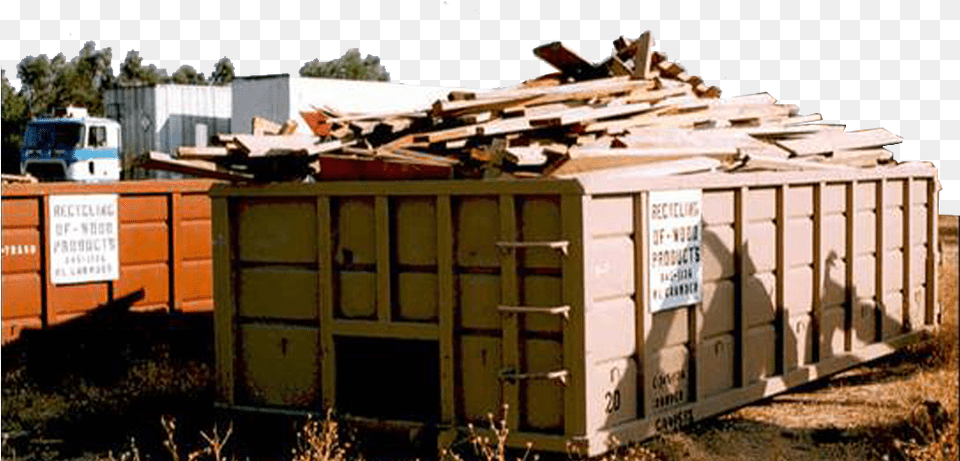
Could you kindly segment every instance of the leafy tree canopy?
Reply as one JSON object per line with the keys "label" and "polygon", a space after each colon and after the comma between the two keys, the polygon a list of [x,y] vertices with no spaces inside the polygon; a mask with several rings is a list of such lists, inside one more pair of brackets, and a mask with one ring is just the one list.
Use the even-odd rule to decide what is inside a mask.
{"label": "leafy tree canopy", "polygon": [[186,65],[182,65],[171,77],[173,83],[184,84],[201,85],[205,83],[205,78],[202,72],[198,74],[193,66]]}
{"label": "leafy tree canopy", "polygon": [[222,57],[216,64],[210,79],[210,84],[215,85],[225,85],[231,83],[235,76],[235,70],[233,64],[227,57]]}
{"label": "leafy tree canopy", "polygon": [[362,60],[358,49],[354,48],[348,50],[340,59],[322,62],[317,59],[304,63],[299,72],[300,76],[307,77],[315,77],[356,80],[389,81],[389,73],[380,63],[379,57],[368,55]]}

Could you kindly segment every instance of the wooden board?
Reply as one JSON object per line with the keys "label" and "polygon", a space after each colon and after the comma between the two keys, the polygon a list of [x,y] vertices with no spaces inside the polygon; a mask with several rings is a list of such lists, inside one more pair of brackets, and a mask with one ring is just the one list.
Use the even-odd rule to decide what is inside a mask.
{"label": "wooden board", "polygon": [[797,155],[823,154],[839,150],[875,147],[901,143],[903,139],[882,128],[839,133],[835,132],[822,132],[812,136],[800,139],[779,141],[777,143]]}

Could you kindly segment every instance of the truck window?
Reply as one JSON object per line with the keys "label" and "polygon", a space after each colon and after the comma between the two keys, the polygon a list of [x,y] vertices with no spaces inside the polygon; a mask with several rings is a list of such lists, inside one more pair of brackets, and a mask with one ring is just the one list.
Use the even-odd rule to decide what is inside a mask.
{"label": "truck window", "polygon": [[30,123],[24,137],[24,147],[28,149],[48,149],[65,150],[82,147],[84,136],[84,126],[78,123]]}
{"label": "truck window", "polygon": [[106,145],[106,127],[102,126],[91,126],[89,129],[89,137],[87,143],[88,147],[101,147]]}

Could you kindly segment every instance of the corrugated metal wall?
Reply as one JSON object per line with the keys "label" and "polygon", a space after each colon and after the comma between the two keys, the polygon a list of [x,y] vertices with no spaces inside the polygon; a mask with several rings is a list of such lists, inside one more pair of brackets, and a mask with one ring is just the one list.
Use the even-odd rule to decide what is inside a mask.
{"label": "corrugated metal wall", "polygon": [[149,150],[175,154],[178,147],[196,145],[196,128],[198,124],[205,124],[208,136],[231,132],[232,91],[230,87],[183,85],[173,84],[110,89],[105,92],[104,101],[106,116],[121,123],[123,159],[127,162]]}
{"label": "corrugated metal wall", "polygon": [[[290,118],[290,77],[287,73],[278,75],[235,79],[232,84],[233,102],[232,106],[231,127],[235,133],[252,133],[252,120],[254,116],[259,116],[280,122]],[[298,119],[298,124],[305,125],[303,121]]]}

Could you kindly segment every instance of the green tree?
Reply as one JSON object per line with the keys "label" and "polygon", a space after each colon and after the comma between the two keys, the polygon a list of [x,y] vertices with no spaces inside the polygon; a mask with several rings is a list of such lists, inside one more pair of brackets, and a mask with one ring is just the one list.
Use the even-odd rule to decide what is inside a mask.
{"label": "green tree", "polygon": [[201,85],[205,83],[205,78],[202,73],[198,73],[192,66],[187,65],[183,65],[175,71],[171,78],[173,83],[184,84]]}
{"label": "green tree", "polygon": [[216,64],[210,79],[210,84],[215,85],[226,85],[232,82],[235,76],[235,70],[231,61],[226,57],[222,57]]}
{"label": "green tree", "polygon": [[2,116],[2,134],[0,146],[0,152],[2,152],[2,169],[4,173],[19,174],[19,151],[22,140],[22,135],[25,129],[28,118],[26,99],[14,89],[5,74],[6,70],[0,70],[0,80],[2,80],[2,95],[0,95],[0,116]]}
{"label": "green tree", "polygon": [[102,93],[104,88],[112,85],[114,78],[111,66],[112,52],[110,48],[98,49],[93,41],[86,43],[75,58],[68,61],[63,53],[59,53],[51,60],[45,55],[25,57],[17,66],[18,75],[22,83],[21,93],[27,98],[28,112],[33,115],[50,113],[54,108],[76,105],[85,107],[94,115],[103,114]]}
{"label": "green tree", "polygon": [[330,61],[322,62],[317,59],[307,62],[301,67],[299,74],[304,77],[315,77],[356,80],[389,81],[389,74],[376,56],[368,55],[362,60],[358,49],[353,48],[347,51],[341,58]]}
{"label": "green tree", "polygon": [[134,50],[130,50],[120,67],[120,74],[117,80],[118,86],[130,86],[149,85],[161,83],[168,83],[170,79],[164,69],[158,69],[155,65],[143,66],[141,58],[138,51]]}

